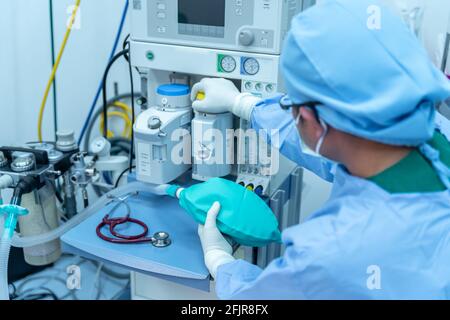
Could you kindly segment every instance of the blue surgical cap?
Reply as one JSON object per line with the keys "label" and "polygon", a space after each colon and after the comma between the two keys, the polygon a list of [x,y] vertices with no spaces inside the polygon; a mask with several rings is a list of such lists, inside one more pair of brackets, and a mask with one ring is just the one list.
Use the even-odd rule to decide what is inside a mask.
{"label": "blue surgical cap", "polygon": [[320,101],[323,105],[317,107],[319,115],[322,119],[336,129],[370,140],[393,145],[418,146],[432,138],[435,128],[435,108],[436,104],[450,97],[450,83],[443,74],[434,66],[418,40],[397,15],[379,1],[375,0],[326,0],[295,17],[292,22],[292,27],[286,39],[281,62],[284,75],[287,92],[292,102],[299,104],[312,101]]}

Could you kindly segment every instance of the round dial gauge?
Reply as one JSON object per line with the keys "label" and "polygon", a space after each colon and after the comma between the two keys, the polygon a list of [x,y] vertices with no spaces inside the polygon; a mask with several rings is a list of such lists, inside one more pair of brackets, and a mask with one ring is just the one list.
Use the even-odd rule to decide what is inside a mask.
{"label": "round dial gauge", "polygon": [[229,73],[233,72],[236,68],[237,64],[236,65],[236,61],[233,57],[229,56],[224,56],[221,61],[221,66],[224,71],[228,73]]}
{"label": "round dial gauge", "polygon": [[257,60],[253,58],[248,58],[244,63],[244,69],[247,74],[251,75],[255,75],[259,72],[260,68],[260,66]]}

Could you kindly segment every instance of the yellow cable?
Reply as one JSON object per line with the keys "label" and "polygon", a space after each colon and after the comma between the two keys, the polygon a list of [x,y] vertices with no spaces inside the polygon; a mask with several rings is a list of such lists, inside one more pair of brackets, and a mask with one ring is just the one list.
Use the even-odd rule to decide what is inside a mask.
{"label": "yellow cable", "polygon": [[[122,118],[125,122],[125,127],[122,133],[122,136],[130,138],[131,136],[131,128],[132,124],[130,119],[127,116],[127,115],[122,112],[114,111],[110,111],[112,112],[108,112],[108,118],[115,116],[116,117]],[[104,126],[104,122],[103,115],[100,120],[100,132],[103,133]],[[108,138],[110,138],[114,137],[114,133],[112,131],[108,130]]]}
{"label": "yellow cable", "polygon": [[[113,102],[110,107],[114,107],[119,109],[123,111],[122,116],[117,113],[112,113],[108,112],[108,118],[112,116],[117,116],[122,118],[126,123],[126,127],[122,134],[123,137],[127,138],[131,138],[131,108],[125,103],[118,101]],[[104,123],[103,119],[103,115],[101,115],[101,119],[99,129],[100,127],[100,132],[103,133]],[[112,138],[114,135],[113,131],[108,130],[108,138]]]}
{"label": "yellow cable", "polygon": [[64,39],[62,44],[57,58],[53,67],[51,75],[46,88],[42,102],[40,107],[38,123],[38,138],[42,143],[42,125],[45,108],[49,93],[52,86],[54,80],[66,46],[73,26],[75,22],[76,17],[80,4],[81,0],[77,0],[68,26],[66,32]]}
{"label": "yellow cable", "polygon": [[115,101],[113,104],[113,106],[122,110],[130,117],[132,113],[132,111],[130,107],[126,104],[122,102],[118,101]]}

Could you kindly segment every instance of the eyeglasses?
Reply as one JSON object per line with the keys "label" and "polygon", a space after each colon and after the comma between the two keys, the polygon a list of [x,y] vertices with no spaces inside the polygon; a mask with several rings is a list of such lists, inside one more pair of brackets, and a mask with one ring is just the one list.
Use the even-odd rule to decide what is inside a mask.
{"label": "eyeglasses", "polygon": [[292,103],[292,102],[288,97],[287,95],[280,97],[279,104],[281,108],[281,109],[286,110],[286,111],[293,108],[297,108],[306,107],[315,110],[318,105],[322,105],[322,103],[315,101],[305,102],[300,104]]}

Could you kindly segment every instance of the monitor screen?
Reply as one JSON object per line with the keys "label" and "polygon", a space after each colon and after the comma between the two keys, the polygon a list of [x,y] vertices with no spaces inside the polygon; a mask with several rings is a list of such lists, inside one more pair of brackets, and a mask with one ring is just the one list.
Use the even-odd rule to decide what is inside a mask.
{"label": "monitor screen", "polygon": [[219,27],[225,27],[225,0],[178,0],[178,22],[181,24],[187,24],[208,26]]}

